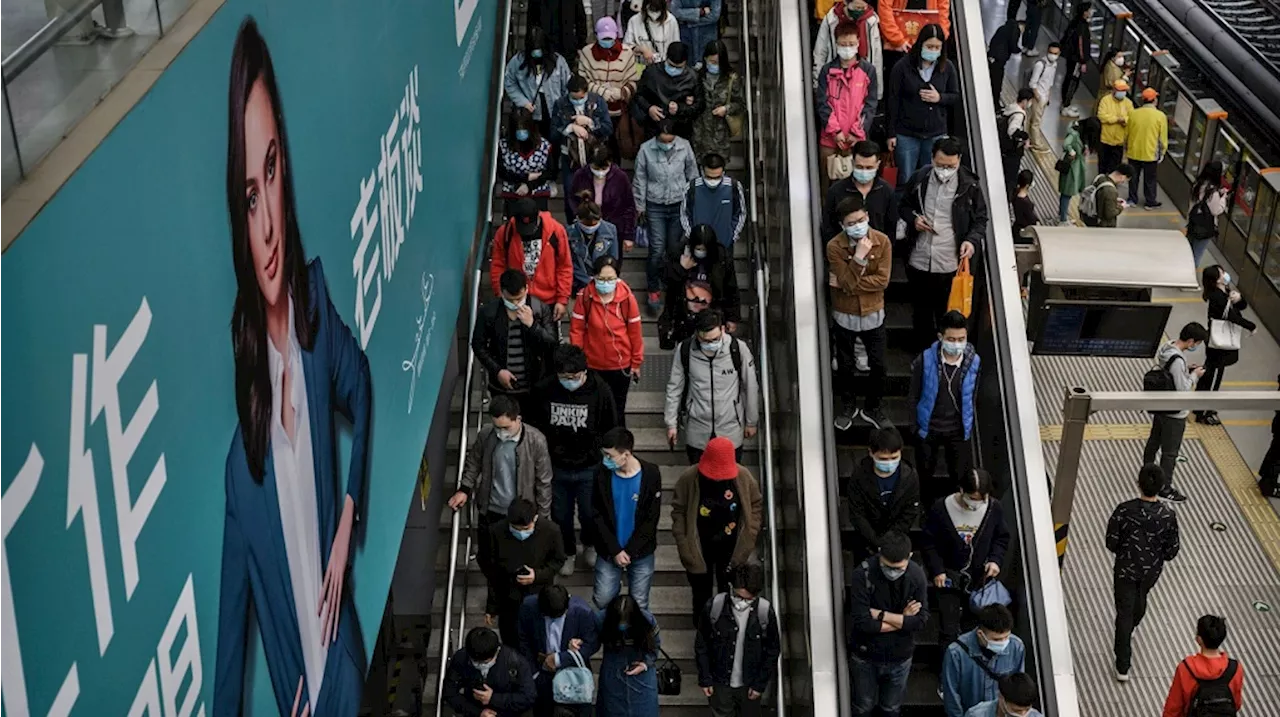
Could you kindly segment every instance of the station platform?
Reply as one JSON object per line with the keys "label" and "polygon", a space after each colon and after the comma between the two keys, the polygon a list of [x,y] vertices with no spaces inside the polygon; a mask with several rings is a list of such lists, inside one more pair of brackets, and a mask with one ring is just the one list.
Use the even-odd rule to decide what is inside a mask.
{"label": "station platform", "polygon": [[[1195,621],[1203,613],[1225,615],[1230,632],[1224,648],[1245,665],[1244,715],[1280,717],[1280,504],[1263,498],[1256,487],[1256,471],[1271,439],[1269,412],[1223,413],[1221,427],[1190,423],[1173,483],[1190,498],[1175,506],[1181,531],[1181,553],[1167,568],[1151,595],[1149,612],[1134,636],[1134,664],[1128,684],[1114,680],[1112,559],[1104,544],[1106,522],[1115,505],[1136,495],[1136,477],[1151,419],[1143,412],[1103,412],[1093,416],[1085,436],[1068,547],[1062,574],[1082,714],[1097,717],[1159,714],[1178,661],[1195,651]],[[1076,385],[1095,390],[1138,390],[1150,360],[1031,356],[1044,459],[1052,483],[1062,431],[1062,404],[1066,388]],[[1043,117],[1042,130],[1054,153],[1027,152],[1023,165],[1037,174],[1031,193],[1042,224],[1058,224],[1057,174],[1053,169],[1071,118],[1061,117],[1057,90]],[[1255,336],[1246,336],[1239,363],[1228,369],[1222,390],[1275,390],[1280,350],[1275,338],[1261,328]],[[1161,189],[1159,210],[1127,209],[1118,222],[1121,228],[1181,229],[1185,221],[1180,211]],[[1173,304],[1166,334],[1175,334],[1188,321],[1207,323],[1206,306],[1197,292],[1157,291],[1153,300]],[[1002,99],[1009,102],[1035,58],[1016,56],[1007,64]],[[984,31],[988,39],[1006,19],[1007,1],[983,3]],[[1085,117],[1092,108],[1094,96],[1082,87],[1074,101]],[[1230,267],[1213,246],[1203,261]],[[1042,30],[1037,48],[1042,54],[1053,37]],[[1089,157],[1091,180],[1097,159]],[[1069,215],[1078,222],[1074,205]]]}

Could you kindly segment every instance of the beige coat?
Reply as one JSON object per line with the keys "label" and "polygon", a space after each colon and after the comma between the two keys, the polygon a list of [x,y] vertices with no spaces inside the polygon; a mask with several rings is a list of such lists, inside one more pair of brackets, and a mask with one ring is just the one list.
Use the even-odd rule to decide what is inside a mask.
{"label": "beige coat", "polygon": [[[700,495],[698,469],[696,465],[688,468],[679,478],[675,488],[672,503],[672,529],[681,561],[689,574],[706,574],[707,568],[702,554],[697,524]],[[741,524],[739,528],[732,561],[734,565],[742,564],[755,555],[757,539],[762,524],[763,498],[758,481],[746,467],[739,466],[738,477],[734,479],[741,502]]]}

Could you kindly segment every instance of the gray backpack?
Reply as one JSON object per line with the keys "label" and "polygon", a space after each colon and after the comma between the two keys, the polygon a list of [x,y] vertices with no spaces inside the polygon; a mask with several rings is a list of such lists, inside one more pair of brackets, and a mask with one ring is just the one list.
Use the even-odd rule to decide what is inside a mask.
{"label": "gray backpack", "polygon": [[[713,597],[711,604],[710,617],[712,626],[717,623],[723,613],[728,593],[719,593]],[[762,631],[766,630],[769,624],[770,604],[768,600],[762,597],[757,597],[756,615]]]}

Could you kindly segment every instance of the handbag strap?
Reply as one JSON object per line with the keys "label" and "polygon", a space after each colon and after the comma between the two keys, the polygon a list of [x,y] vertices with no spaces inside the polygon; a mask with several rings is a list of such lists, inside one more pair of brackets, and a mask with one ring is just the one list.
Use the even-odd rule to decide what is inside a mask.
{"label": "handbag strap", "polygon": [[585,668],[585,663],[579,651],[575,650],[570,650],[569,653],[578,668]]}

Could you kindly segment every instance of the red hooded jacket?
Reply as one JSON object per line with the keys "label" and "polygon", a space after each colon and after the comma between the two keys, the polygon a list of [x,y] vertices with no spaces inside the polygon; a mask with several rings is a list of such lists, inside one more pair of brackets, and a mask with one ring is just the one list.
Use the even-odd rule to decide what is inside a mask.
{"label": "red hooded jacket", "polygon": [[[547,304],[567,304],[572,292],[573,271],[571,250],[565,228],[548,212],[540,212],[543,245],[537,266],[528,284],[528,293]],[[491,250],[490,278],[494,294],[500,296],[500,277],[507,268],[523,269],[525,256],[523,243],[516,229],[514,220],[510,219],[495,233]]]}
{"label": "red hooded jacket", "polygon": [[[1229,658],[1224,650],[1216,657],[1207,657],[1201,654],[1192,655],[1178,664],[1163,710],[1163,717],[1186,717],[1192,701],[1198,689],[1197,678],[1201,680],[1211,680],[1222,675],[1227,667]],[[1238,668],[1230,684],[1237,711],[1241,708],[1244,673],[1244,664],[1238,662]]]}
{"label": "red hooded jacket", "polygon": [[623,280],[619,279],[615,291],[613,300],[607,304],[601,303],[594,282],[589,283],[578,295],[571,314],[570,342],[584,350],[588,367],[594,370],[638,370],[644,361],[644,345],[639,308],[633,292]]}

